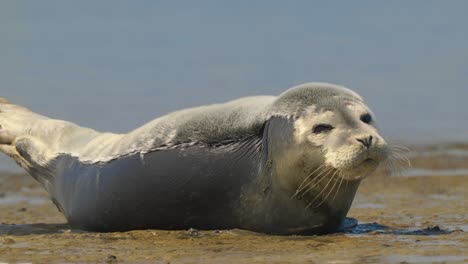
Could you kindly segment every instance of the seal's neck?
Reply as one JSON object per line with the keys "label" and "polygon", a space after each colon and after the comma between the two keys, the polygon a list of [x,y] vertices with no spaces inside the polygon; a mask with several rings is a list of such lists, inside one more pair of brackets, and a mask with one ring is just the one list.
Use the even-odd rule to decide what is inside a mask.
{"label": "seal's neck", "polygon": [[[300,199],[293,197],[294,193],[283,188],[275,178],[277,178],[276,172],[270,168],[266,167],[261,170],[255,183],[250,186],[243,195],[243,207],[250,209],[242,212],[241,226],[250,229],[261,230],[266,233],[283,234],[329,233],[337,230],[349,211],[360,181],[355,181],[341,182],[342,186],[334,195],[334,199],[328,198],[322,201],[324,197],[319,189],[313,189],[307,196]],[[309,204],[311,200],[318,197],[319,203]]]}

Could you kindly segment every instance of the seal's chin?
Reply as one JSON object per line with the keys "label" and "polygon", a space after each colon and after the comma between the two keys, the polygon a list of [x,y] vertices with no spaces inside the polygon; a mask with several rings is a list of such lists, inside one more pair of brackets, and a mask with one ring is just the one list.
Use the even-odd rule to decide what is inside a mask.
{"label": "seal's chin", "polygon": [[358,162],[355,166],[351,166],[346,168],[336,168],[342,172],[340,176],[347,180],[360,180],[365,178],[369,176],[370,174],[376,170],[380,163],[378,160],[371,158],[367,158],[363,160]]}

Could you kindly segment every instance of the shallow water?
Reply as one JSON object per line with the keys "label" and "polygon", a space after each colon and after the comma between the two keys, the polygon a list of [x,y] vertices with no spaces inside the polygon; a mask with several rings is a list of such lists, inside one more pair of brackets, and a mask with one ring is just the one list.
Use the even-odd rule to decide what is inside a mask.
{"label": "shallow water", "polygon": [[407,262],[414,263],[452,263],[456,262],[463,263],[467,261],[468,259],[468,254],[465,256],[427,256],[409,255],[403,256],[399,255],[389,256],[385,259],[386,262],[397,263],[403,263]]}
{"label": "shallow water", "polygon": [[[274,236],[242,230],[139,230],[127,232],[100,233],[71,230],[62,216],[48,199],[46,194],[32,178],[24,175],[1,174],[0,182],[0,262],[69,263],[83,262],[190,263],[198,262],[205,263],[422,263],[468,263],[468,245],[468,210],[467,206],[468,174],[455,176],[444,175],[412,177],[375,175],[364,181],[359,190],[348,216],[358,220],[349,219],[341,232],[323,236]],[[418,163],[434,165],[433,159],[441,158],[429,155]],[[451,167],[424,167],[412,170],[450,170]],[[457,164],[464,167],[468,160],[461,160]]]}
{"label": "shallow water", "polygon": [[437,148],[435,149],[427,150],[422,150],[410,152],[407,156],[411,158],[412,157],[425,157],[444,156],[465,157],[468,157],[468,150],[466,149],[448,148],[450,149],[441,148]]}
{"label": "shallow water", "polygon": [[25,203],[33,205],[38,204],[44,204],[50,201],[48,198],[44,197],[39,197],[24,195],[16,193],[5,193],[1,195],[0,196],[0,205],[12,205],[16,204]]}
{"label": "shallow water", "polygon": [[468,169],[451,169],[433,170],[429,169],[413,168],[409,168],[399,172],[397,176],[411,177],[418,176],[463,176],[468,175]]}

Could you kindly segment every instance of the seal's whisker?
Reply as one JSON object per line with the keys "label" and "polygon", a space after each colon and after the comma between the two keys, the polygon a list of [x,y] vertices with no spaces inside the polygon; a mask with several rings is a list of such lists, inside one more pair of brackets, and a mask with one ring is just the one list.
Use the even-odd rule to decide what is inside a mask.
{"label": "seal's whisker", "polygon": [[403,166],[399,164],[399,161],[394,159],[387,159],[383,164],[384,167],[387,174],[390,175],[401,175],[402,173]]}
{"label": "seal's whisker", "polygon": [[[326,190],[329,185],[337,172],[336,170],[331,176],[329,175],[326,176],[330,178],[329,180],[321,190],[315,197],[306,207],[306,209],[310,207],[317,199],[319,199]],[[318,207],[313,207],[316,208]]]}
{"label": "seal's whisker", "polygon": [[396,170],[396,168],[394,164],[393,165],[393,161],[389,160],[386,160],[381,164],[383,168],[386,175],[393,175]]}
{"label": "seal's whisker", "polygon": [[295,198],[300,192],[304,187],[304,184],[308,185],[307,181],[310,180],[310,178],[312,182],[317,176],[316,176],[312,177],[313,176],[313,174],[324,166],[325,165],[321,165],[313,171],[306,177],[304,179],[301,183],[296,189],[295,193],[291,196],[291,199]]}
{"label": "seal's whisker", "polygon": [[412,166],[410,161],[405,155],[412,151],[408,147],[397,145],[389,145],[388,147],[390,151],[389,156],[391,158],[395,160],[401,161],[407,163],[407,166],[411,167]]}
{"label": "seal's whisker", "polygon": [[317,175],[311,178],[309,178],[309,181],[305,184],[304,185],[302,188],[303,189],[308,187],[306,186],[308,186],[316,180],[320,178],[323,174],[326,174],[329,170],[330,172],[331,168],[323,168]]}
{"label": "seal's whisker", "polygon": [[307,184],[307,186],[300,191],[298,193],[299,198],[301,198],[312,188],[318,184],[324,179],[325,179],[330,172],[330,170],[327,170],[323,175],[315,177]]}
{"label": "seal's whisker", "polygon": [[[345,183],[345,188],[344,192],[346,193],[347,192],[348,184],[349,180],[345,180],[346,184]],[[345,177],[343,173],[340,171],[340,175],[343,179]]]}
{"label": "seal's whisker", "polygon": [[310,179],[311,178],[309,177],[313,175],[313,173],[309,176],[307,178],[309,181],[296,191],[297,194],[301,193],[301,192],[317,180],[320,181],[324,176],[327,172],[331,170],[331,168],[325,168],[322,170],[315,176]]}
{"label": "seal's whisker", "polygon": [[[325,196],[316,207],[315,205],[314,208],[319,208],[328,198],[335,188],[336,183],[339,181],[335,179],[335,177],[336,173],[332,175],[332,179],[334,182],[332,186]],[[327,187],[326,185],[325,187]]]}
{"label": "seal's whisker", "polygon": [[390,149],[397,150],[406,152],[410,152],[412,150],[409,148],[404,146],[398,145],[390,145],[388,146]]}
{"label": "seal's whisker", "polygon": [[398,153],[390,153],[389,157],[395,161],[399,162],[403,162],[407,164],[407,166],[411,167],[412,165],[411,166],[411,161],[406,157],[405,157]]}
{"label": "seal's whisker", "polygon": [[392,152],[390,153],[389,154],[389,158],[392,158],[396,160],[403,160],[405,161],[409,159],[400,153],[396,152]]}
{"label": "seal's whisker", "polygon": [[303,186],[310,178],[311,177],[312,177],[314,173],[325,166],[325,164],[322,164],[322,165],[318,167],[306,177],[304,179],[301,183],[296,190],[295,194],[290,198],[292,198],[299,193]]}
{"label": "seal's whisker", "polygon": [[329,177],[330,179],[325,186],[316,196],[305,208],[306,209],[308,209],[313,203],[314,202],[317,200],[326,189],[332,180],[333,180],[334,176],[338,171],[337,170],[332,174],[333,175]]}
{"label": "seal's whisker", "polygon": [[408,158],[404,156],[403,153],[397,152],[398,151],[393,151],[389,154],[392,156],[400,159],[406,159]]}
{"label": "seal's whisker", "polygon": [[332,177],[334,181],[333,185],[332,186],[325,197],[323,198],[319,204],[315,207],[313,208],[319,208],[328,198],[333,191],[336,185],[339,180],[335,178],[340,174],[338,174],[335,172],[332,176]]}
{"label": "seal's whisker", "polygon": [[338,194],[341,187],[343,180],[343,176],[342,178],[341,173],[339,173],[338,176],[340,178],[340,182],[336,191],[331,201],[334,201],[337,195]]}
{"label": "seal's whisker", "polygon": [[410,163],[409,159],[404,155],[408,153],[406,152],[400,151],[392,149],[391,148],[388,154],[388,159],[401,161],[406,162],[410,167],[411,161]]}
{"label": "seal's whisker", "polygon": [[301,197],[306,193],[307,193],[320,183],[323,179],[327,178],[330,174],[330,173],[334,172],[333,171],[332,167],[331,169],[328,169],[326,173],[322,175],[318,181],[317,181],[312,185],[308,187],[306,191],[302,192]]}
{"label": "seal's whisker", "polygon": [[394,160],[389,158],[390,159],[388,159],[384,161],[383,160],[382,166],[386,169],[394,169],[395,167],[395,162]]}
{"label": "seal's whisker", "polygon": [[323,171],[324,173],[320,176],[315,177],[315,178],[307,184],[309,185],[305,187],[308,189],[302,191],[300,195],[300,197],[302,197],[312,189],[316,186],[324,179],[328,177],[332,171],[332,170],[333,169],[329,168]]}

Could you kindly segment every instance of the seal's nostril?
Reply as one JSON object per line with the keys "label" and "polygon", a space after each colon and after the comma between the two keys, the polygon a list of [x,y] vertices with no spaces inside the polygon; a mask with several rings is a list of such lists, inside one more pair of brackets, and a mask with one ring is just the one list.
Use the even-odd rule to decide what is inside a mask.
{"label": "seal's nostril", "polygon": [[372,141],[373,137],[371,136],[367,137],[369,138],[365,138],[363,139],[357,138],[356,140],[365,146],[366,148],[370,148],[371,144],[372,146]]}

